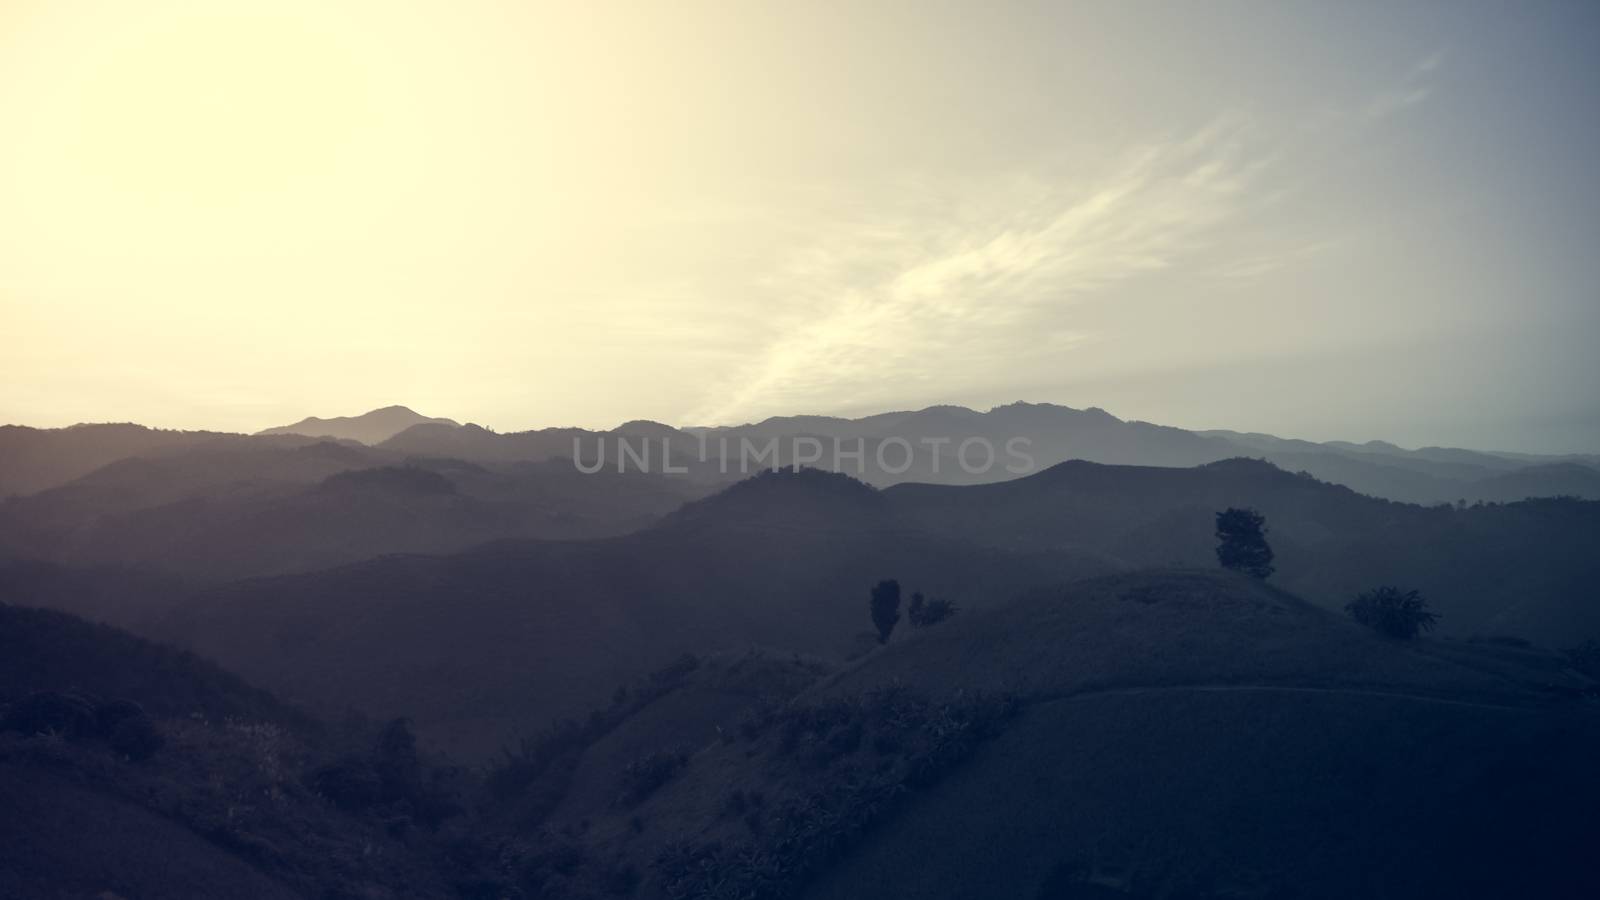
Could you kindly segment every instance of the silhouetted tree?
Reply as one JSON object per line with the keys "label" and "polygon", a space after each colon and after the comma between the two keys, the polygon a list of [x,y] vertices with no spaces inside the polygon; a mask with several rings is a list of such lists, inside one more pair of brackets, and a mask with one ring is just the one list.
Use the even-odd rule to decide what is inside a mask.
{"label": "silhouetted tree", "polygon": [[897,581],[891,579],[880,581],[871,591],[870,609],[872,620],[878,632],[878,643],[885,644],[900,618],[899,608],[901,597],[900,587]]}
{"label": "silhouetted tree", "polygon": [[914,627],[920,628],[935,625],[953,615],[958,609],[954,604],[946,600],[935,598],[928,601],[920,591],[912,595],[907,611],[908,622]]}
{"label": "silhouetted tree", "polygon": [[1392,586],[1383,586],[1363,593],[1345,607],[1351,618],[1388,636],[1400,639],[1412,639],[1421,631],[1431,629],[1439,617],[1427,609],[1427,603],[1416,589],[1404,591]]}
{"label": "silhouetted tree", "polygon": [[1219,542],[1216,552],[1219,563],[1224,568],[1242,572],[1258,579],[1265,579],[1273,573],[1273,552],[1265,539],[1266,529],[1264,516],[1250,508],[1230,508],[1216,514],[1216,537]]}

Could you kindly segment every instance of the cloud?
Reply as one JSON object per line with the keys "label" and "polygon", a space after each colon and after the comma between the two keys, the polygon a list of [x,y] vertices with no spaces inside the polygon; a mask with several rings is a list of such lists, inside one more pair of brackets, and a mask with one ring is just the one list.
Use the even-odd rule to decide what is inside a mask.
{"label": "cloud", "polygon": [[768,283],[775,304],[789,311],[762,348],[712,395],[718,399],[691,412],[691,422],[731,422],[785,410],[837,408],[842,397],[861,405],[892,403],[909,395],[949,396],[1004,379],[1013,368],[1097,337],[1073,325],[1069,312],[1080,302],[1146,275],[1170,269],[1217,238],[1218,232],[1247,206],[1252,181],[1271,158],[1250,147],[1248,122],[1230,115],[1184,138],[1130,149],[1108,163],[1097,178],[1058,180],[1025,175],[977,180],[956,187],[902,186],[904,214],[817,228],[832,238],[798,251]]}

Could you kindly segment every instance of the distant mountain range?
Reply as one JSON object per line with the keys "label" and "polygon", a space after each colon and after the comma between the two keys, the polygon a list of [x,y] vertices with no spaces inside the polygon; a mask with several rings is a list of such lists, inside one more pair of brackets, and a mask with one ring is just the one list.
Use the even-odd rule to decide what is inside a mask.
{"label": "distant mountain range", "polygon": [[[127,456],[153,456],[231,441],[278,441],[291,448],[320,440],[352,442],[385,451],[394,458],[433,457],[487,464],[574,459],[616,470],[623,441],[636,453],[647,453],[651,470],[661,472],[666,462],[700,482],[723,483],[776,464],[834,468],[836,446],[843,451],[837,469],[881,487],[907,481],[957,484],[1005,480],[1027,472],[1009,469],[1008,445],[1025,452],[1034,472],[1070,458],[1112,464],[1188,467],[1240,456],[1255,457],[1375,496],[1421,504],[1515,500],[1533,496],[1600,497],[1600,454],[1535,455],[1434,447],[1408,450],[1386,442],[1314,442],[1223,430],[1195,431],[1120,419],[1099,408],[1077,409],[1051,404],[1014,403],[982,412],[954,405],[862,417],[786,416],[738,426],[681,428],[639,419],[606,431],[554,427],[506,434],[393,406],[350,417],[314,418],[265,430],[254,436],[152,430],[133,425],[82,425],[64,429],[0,428],[0,496],[32,493],[66,483]],[[962,442],[981,438],[998,456],[995,463],[974,472],[985,456],[980,444],[963,456]],[[859,449],[860,463],[848,455]]]}
{"label": "distant mountain range", "polygon": [[[1036,470],[1070,459],[1125,465],[1192,466],[1239,456],[1256,457],[1376,496],[1416,503],[1507,501],[1532,496],[1575,496],[1600,499],[1600,454],[1547,456],[1433,447],[1408,450],[1386,442],[1314,442],[1223,430],[1193,431],[1118,418],[1099,408],[1078,409],[1052,404],[1014,403],[983,412],[957,406],[939,406],[860,417],[784,416],[738,426],[680,428],[640,419],[607,431],[555,428],[503,434],[445,419],[429,419],[397,406],[339,422],[361,423],[372,434],[390,431],[374,443],[348,432],[343,435],[405,454],[455,457],[480,462],[572,458],[576,443],[585,461],[595,461],[604,446],[607,465],[616,465],[616,437],[635,444],[670,442],[673,464],[687,464],[696,475],[721,474],[725,466],[739,473],[740,452],[749,441],[744,475],[762,466],[753,456],[776,438],[779,463],[795,462],[794,439],[815,438],[822,447],[823,459],[808,464],[831,469],[834,442],[864,442],[864,467],[847,460],[840,470],[881,486],[900,482],[973,483],[1001,480],[1018,475],[997,464],[978,474],[966,470],[959,455],[961,442],[980,437],[1001,454],[1009,441],[1021,437]],[[880,466],[879,445],[897,437],[920,449],[905,472]],[[332,434],[324,420],[310,419],[265,433]],[[983,457],[976,448],[967,461],[973,469]],[[894,467],[899,453],[884,451]]]}

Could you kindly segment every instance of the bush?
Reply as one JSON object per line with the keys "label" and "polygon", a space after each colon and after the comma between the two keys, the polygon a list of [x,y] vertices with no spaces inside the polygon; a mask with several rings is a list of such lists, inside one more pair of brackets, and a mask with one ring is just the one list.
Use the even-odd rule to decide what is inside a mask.
{"label": "bush", "polygon": [[928,627],[939,623],[951,617],[958,611],[958,607],[949,601],[939,598],[925,599],[921,592],[913,593],[907,612],[908,623],[917,628]]}
{"label": "bush", "polygon": [[1427,609],[1427,603],[1417,590],[1403,590],[1390,586],[1384,586],[1363,593],[1344,608],[1352,619],[1385,635],[1399,639],[1411,639],[1434,626],[1439,616]]}

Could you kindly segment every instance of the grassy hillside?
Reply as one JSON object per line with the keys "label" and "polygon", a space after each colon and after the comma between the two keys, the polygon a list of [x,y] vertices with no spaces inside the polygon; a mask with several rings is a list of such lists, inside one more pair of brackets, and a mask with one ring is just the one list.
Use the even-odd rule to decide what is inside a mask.
{"label": "grassy hillside", "polygon": [[[1218,572],[1169,571],[1103,578],[948,621],[873,653],[788,703],[728,718],[720,735],[663,769],[652,789],[638,800],[566,804],[544,825],[548,834],[567,835],[576,864],[544,880],[582,897],[587,886],[636,879],[633,896],[1082,898],[1111,897],[1587,896],[1600,882],[1588,851],[1600,834],[1593,816],[1600,780],[1590,761],[1600,746],[1600,716],[1582,695],[1594,687],[1552,654],[1426,641],[1409,645],[1383,639],[1280,591]],[[626,788],[632,775],[612,761],[617,786]]]}

